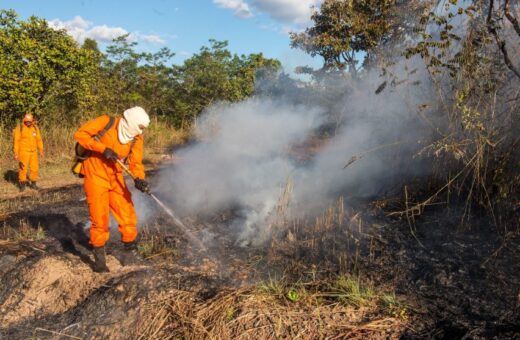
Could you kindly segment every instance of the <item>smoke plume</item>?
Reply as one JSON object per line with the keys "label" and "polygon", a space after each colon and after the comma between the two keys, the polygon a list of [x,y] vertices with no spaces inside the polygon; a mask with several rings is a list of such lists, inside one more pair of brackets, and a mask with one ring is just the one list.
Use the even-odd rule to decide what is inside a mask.
{"label": "smoke plume", "polygon": [[[315,100],[316,104],[303,100],[300,91],[287,91],[278,95],[260,95],[237,104],[218,104],[211,107],[198,120],[196,128],[197,142],[178,151],[178,163],[160,173],[156,188],[167,194],[175,211],[184,216],[210,216],[221,211],[234,210],[235,216],[229,227],[236,233],[237,241],[242,244],[260,244],[269,236],[267,232],[268,225],[287,184],[292,184],[288,206],[290,213],[295,216],[300,212],[311,213],[325,207],[332,200],[342,195],[364,197],[380,193],[391,185],[402,175],[419,174],[425,171],[413,158],[420,139],[432,132],[429,123],[421,118],[420,107],[428,107],[429,87],[425,70],[414,67],[414,61],[404,61],[383,72],[379,70],[364,75],[362,81],[342,80],[338,87],[345,91],[332,98],[329,93],[321,93],[318,86],[313,86],[313,98],[328,100]],[[295,156],[294,147],[305,145],[311,140],[318,138],[323,132],[336,134],[323,140],[316,151],[304,150],[311,157],[304,163]],[[335,117],[335,127],[330,129],[331,116]],[[344,169],[345,165],[353,156],[355,161]]]}

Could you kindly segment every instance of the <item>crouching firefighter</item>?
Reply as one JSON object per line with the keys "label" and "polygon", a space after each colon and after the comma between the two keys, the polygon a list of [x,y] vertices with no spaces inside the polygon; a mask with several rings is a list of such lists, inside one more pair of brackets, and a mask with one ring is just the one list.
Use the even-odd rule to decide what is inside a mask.
{"label": "crouching firefighter", "polygon": [[124,245],[124,251],[121,262],[124,266],[134,262],[137,250],[137,218],[130,192],[125,183],[123,176],[123,170],[117,161],[128,162],[131,171],[135,177],[134,183],[136,188],[143,192],[149,192],[148,183],[144,180],[145,174],[142,162],[143,150],[143,130],[149,125],[150,121],[148,114],[140,107],[134,107],[125,111],[122,117],[115,118],[104,115],[86,123],[75,132],[74,138],[77,142],[76,153],[82,159],[80,173],[84,180],[84,186],[91,220],[90,239],[95,260],[93,269],[97,272],[108,272],[105,256],[105,245],[109,238],[109,212],[111,212],[117,222],[122,241]]}
{"label": "crouching firefighter", "polygon": [[[24,191],[27,185],[33,189],[38,189],[36,182],[38,178],[39,165],[38,152],[42,157],[44,152],[42,139],[39,128],[37,127],[33,116],[30,112],[24,115],[21,125],[16,127],[13,131],[14,156],[16,161],[18,161],[19,170],[18,175],[20,192]],[[27,182],[27,174],[29,171],[29,182]]]}

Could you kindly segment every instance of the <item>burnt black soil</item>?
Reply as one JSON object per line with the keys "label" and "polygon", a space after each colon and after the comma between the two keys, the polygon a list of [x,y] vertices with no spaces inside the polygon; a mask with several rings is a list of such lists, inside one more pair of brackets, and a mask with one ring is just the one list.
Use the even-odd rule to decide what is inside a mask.
{"label": "burnt black soil", "polygon": [[[399,297],[405,300],[409,307],[409,326],[402,337],[413,339],[431,338],[438,339],[479,338],[520,339],[520,235],[511,232],[507,234],[483,220],[477,222],[470,228],[459,229],[460,216],[447,214],[439,208],[428,212],[416,220],[412,227],[404,220],[391,219],[380,213],[367,212],[362,214],[372,226],[364,231],[359,261],[351,269],[379,284],[393,287]],[[157,212],[157,218],[154,223],[173,236],[180,254],[168,263],[157,263],[152,260],[143,261],[135,269],[112,273],[89,290],[87,295],[65,311],[49,313],[43,312],[11,324],[7,328],[0,325],[0,338],[23,338],[34,336],[36,329],[57,330],[66,329],[81,337],[116,336],[106,329],[116,329],[142,309],[144,302],[174,288],[194,292],[199,300],[210,299],[221,291],[254,284],[268,277],[284,273],[283,265],[297,261],[308,262],[292,268],[291,276],[296,271],[306,271],[305,265],[320,266],[320,259],[326,258],[327,249],[320,255],[308,252],[304,246],[287,249],[269,263],[269,249],[238,247],[225,225],[228,216],[223,215],[202,221],[186,219],[197,235],[211,238],[207,252],[202,252],[191,246],[185,237],[169,222],[168,217]],[[23,220],[34,228],[39,225],[46,230],[47,239],[36,242],[22,242],[16,245],[0,245],[0,279],[3,286],[0,290],[0,306],[4,304],[10,283],[22,267],[29,266],[46,257],[61,257],[85,266],[91,266],[90,251],[83,224],[89,219],[81,186],[72,186],[41,193],[41,195],[61,195],[61,201],[50,203],[40,202],[25,197],[26,209],[9,215],[1,222],[15,227]],[[109,253],[117,259],[121,248],[117,232],[113,232],[108,247]],[[328,275],[345,269],[327,263]],[[346,242],[341,235],[331,235],[336,245]],[[47,338],[40,333],[37,338]],[[511,226],[512,231],[519,226]]]}
{"label": "burnt black soil", "polygon": [[385,243],[381,248],[381,262],[376,270],[384,272],[380,277],[394,280],[398,293],[406,294],[413,303],[416,320],[415,325],[402,337],[409,338],[473,339],[477,338],[520,339],[520,236],[512,231],[504,237],[492,224],[481,221],[475,222],[471,228],[459,229],[461,216],[454,214],[450,215],[443,211],[431,211],[422,216],[413,227],[416,237],[412,236],[409,226],[401,221],[393,221],[383,233]]}

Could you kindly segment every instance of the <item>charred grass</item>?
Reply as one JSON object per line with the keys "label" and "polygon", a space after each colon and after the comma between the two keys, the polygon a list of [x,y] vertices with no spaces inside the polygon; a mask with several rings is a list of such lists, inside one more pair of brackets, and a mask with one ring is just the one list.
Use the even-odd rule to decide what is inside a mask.
{"label": "charred grass", "polygon": [[[90,272],[88,266],[80,261],[76,252],[67,254],[57,243],[67,237],[66,223],[61,226],[44,217],[36,218],[18,231],[26,241],[35,238],[39,223],[54,223],[53,232],[47,235],[42,248],[33,255],[19,258],[0,256],[0,260],[12,262],[1,284],[10,285],[8,278],[19,277],[39,285],[51,296],[75,296],[68,302],[60,305],[60,310],[53,313],[31,309],[30,292],[21,284],[5,291],[26,298],[28,309],[23,319],[10,318],[10,327],[0,331],[9,337],[42,336],[82,337],[86,334],[107,338],[123,338],[110,323],[127,324],[126,337],[146,339],[203,338],[224,339],[228,338],[319,337],[337,338],[396,337],[406,329],[408,322],[408,309],[406,304],[390,285],[382,285],[360,271],[363,239],[359,231],[364,225],[361,216],[343,207],[343,202],[337,202],[319,218],[307,221],[311,225],[305,228],[299,223],[290,224],[286,219],[280,218],[272,226],[272,238],[267,247],[245,248],[234,245],[233,235],[220,224],[214,225],[207,221],[204,225],[223,238],[222,247],[214,245],[208,254],[200,254],[187,247],[185,240],[161,219],[142,230],[139,251],[145,260],[139,267],[123,269],[109,253],[110,268],[114,271],[106,278]],[[46,197],[51,201],[30,200],[18,206],[51,213],[49,207],[59,203],[63,207],[76,204],[81,192],[77,187],[53,202],[53,196]],[[51,262],[64,273],[71,272],[69,282],[61,281],[59,272],[52,278],[47,277],[45,266]],[[14,214],[2,232],[14,240],[18,236],[10,230],[16,221],[23,221],[22,215]],[[89,284],[76,293],[72,293],[75,279],[79,279],[81,275],[87,275]],[[100,317],[107,310],[111,316],[109,320]],[[54,285],[58,286],[61,294],[54,290]],[[197,229],[197,223],[193,221],[192,228]],[[81,246],[75,241],[71,240],[77,248]],[[5,304],[2,308],[15,308]],[[327,251],[317,251],[325,246]]]}

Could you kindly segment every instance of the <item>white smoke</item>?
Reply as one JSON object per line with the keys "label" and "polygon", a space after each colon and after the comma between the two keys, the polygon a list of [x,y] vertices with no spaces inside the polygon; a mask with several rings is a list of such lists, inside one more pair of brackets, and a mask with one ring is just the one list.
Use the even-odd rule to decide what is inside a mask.
{"label": "white smoke", "polygon": [[179,152],[176,156],[180,159],[179,165],[170,170],[163,172],[159,182],[159,188],[169,188],[173,194],[174,209],[184,215],[196,215],[211,214],[221,210],[237,208],[247,211],[241,238],[245,237],[253,227],[265,219],[276,203],[280,190],[287,178],[296,168],[295,162],[288,155],[288,151],[292,144],[303,142],[313,130],[322,124],[323,112],[318,109],[274,101],[261,98],[253,98],[241,103],[230,105],[222,104],[211,107],[198,122],[197,131],[200,142]]}
{"label": "white smoke", "polygon": [[[179,163],[159,174],[155,188],[170,197],[172,206],[176,212],[184,216],[197,216],[210,215],[223,211],[234,210],[234,219],[229,225],[241,243],[260,243],[265,240],[268,224],[288,179],[294,184],[289,206],[292,214],[300,212],[311,213],[317,208],[322,208],[341,195],[354,196],[368,196],[379,193],[401,175],[418,174],[425,171],[412,161],[420,138],[432,133],[430,126],[418,114],[418,108],[425,106],[430,95],[430,86],[424,71],[412,67],[413,61],[403,61],[382,75],[381,70],[363,75],[363,80],[354,82],[345,80],[342,88],[349,89],[337,96],[326,108],[312,105],[297,105],[291,93],[275,97],[260,96],[235,104],[218,104],[208,109],[197,122],[198,142],[177,152]],[[325,122],[331,110],[339,117],[335,136],[326,140],[326,145],[321,147],[308,163],[296,161],[292,148],[314,138]],[[368,153],[345,169],[345,165],[350,158],[372,149],[379,150]],[[376,91],[385,80],[387,84],[382,92]]]}

